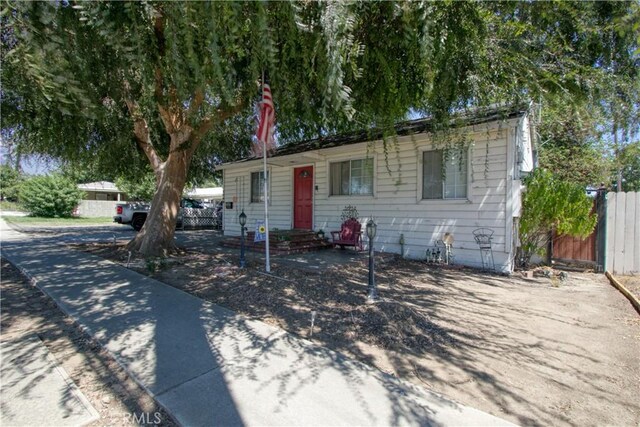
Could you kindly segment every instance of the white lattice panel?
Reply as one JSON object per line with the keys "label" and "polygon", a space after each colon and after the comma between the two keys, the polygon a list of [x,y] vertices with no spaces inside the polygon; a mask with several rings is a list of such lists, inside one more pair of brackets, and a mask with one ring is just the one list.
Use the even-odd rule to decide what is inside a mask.
{"label": "white lattice panel", "polygon": [[222,218],[216,214],[215,209],[205,209],[183,208],[183,223],[184,227],[220,227],[222,223]]}

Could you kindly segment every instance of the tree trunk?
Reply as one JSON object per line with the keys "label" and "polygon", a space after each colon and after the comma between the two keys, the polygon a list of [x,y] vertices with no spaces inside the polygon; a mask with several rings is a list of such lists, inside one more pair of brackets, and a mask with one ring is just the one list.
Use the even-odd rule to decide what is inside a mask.
{"label": "tree trunk", "polygon": [[[240,112],[247,105],[241,101],[225,110],[218,110],[215,115],[204,118],[195,129],[190,125],[187,118],[198,110],[205,98],[203,90],[197,90],[188,111],[184,111],[176,98],[172,100],[171,109],[158,103],[158,112],[167,132],[170,136],[170,152],[164,163],[153,145],[148,125],[142,114],[136,101],[129,98],[124,99],[134,122],[134,134],[139,148],[144,152],[156,176],[156,190],[145,223],[134,239],[128,243],[128,249],[146,257],[155,256],[166,256],[175,246],[174,240],[175,228],[180,208],[181,199],[193,155],[203,138],[216,122],[220,122]],[[158,69],[156,73],[156,96],[162,99],[162,75]],[[128,93],[127,83],[124,90]]]}
{"label": "tree trunk", "polygon": [[129,249],[146,257],[153,256],[165,256],[175,247],[174,236],[176,223],[180,207],[180,203],[192,155],[190,150],[178,150],[170,154],[157,173],[158,183],[147,218],[142,229],[128,245]]}

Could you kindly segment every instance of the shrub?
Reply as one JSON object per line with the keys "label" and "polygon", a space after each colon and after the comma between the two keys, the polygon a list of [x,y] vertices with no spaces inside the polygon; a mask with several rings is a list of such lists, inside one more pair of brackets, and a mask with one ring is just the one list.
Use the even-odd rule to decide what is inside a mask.
{"label": "shrub", "polygon": [[583,186],[562,179],[543,169],[538,169],[525,180],[526,189],[522,198],[522,212],[520,220],[519,235],[520,240],[519,259],[522,266],[527,267],[533,254],[543,255],[549,240],[551,231],[555,230],[559,235],[568,235],[578,237],[586,237],[592,232],[596,224],[597,218],[596,214],[592,212],[593,200],[588,197]]}
{"label": "shrub", "polygon": [[8,165],[0,165],[0,200],[5,200],[15,202],[18,200],[18,193],[22,179],[19,171]]}
{"label": "shrub", "polygon": [[20,190],[20,199],[25,207],[33,216],[46,217],[68,217],[72,215],[73,211],[79,203],[82,197],[82,193],[73,182],[58,175],[50,175],[48,176],[39,176],[31,178],[23,183]]}
{"label": "shrub", "polygon": [[165,269],[167,266],[167,259],[162,257],[151,257],[145,259],[145,263],[147,270],[150,274],[154,274],[158,271]]}

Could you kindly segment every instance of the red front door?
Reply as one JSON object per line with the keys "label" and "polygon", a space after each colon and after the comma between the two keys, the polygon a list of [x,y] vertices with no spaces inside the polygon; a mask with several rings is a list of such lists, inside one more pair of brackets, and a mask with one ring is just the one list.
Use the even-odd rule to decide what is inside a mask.
{"label": "red front door", "polygon": [[307,166],[294,169],[294,228],[299,229],[312,229],[313,209],[313,166]]}

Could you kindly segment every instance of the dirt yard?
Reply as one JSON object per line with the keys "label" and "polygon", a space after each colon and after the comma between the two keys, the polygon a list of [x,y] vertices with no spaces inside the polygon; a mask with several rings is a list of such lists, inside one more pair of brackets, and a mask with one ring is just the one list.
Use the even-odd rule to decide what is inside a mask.
{"label": "dirt yard", "polygon": [[634,276],[616,276],[616,279],[632,293],[636,298],[640,299],[640,276],[636,275]]}
{"label": "dirt yard", "polygon": [[[272,277],[260,272],[262,265],[251,263],[243,271],[232,265],[226,255],[189,252],[160,261],[133,260],[130,267],[180,289],[243,314],[281,327],[290,332],[349,355],[392,374],[442,393],[463,403],[523,425],[614,425],[637,426],[640,422],[640,319],[627,300],[608,284],[605,276],[585,273],[569,273],[568,279],[538,277],[531,279],[487,275],[469,270],[445,270],[388,256],[379,258],[376,276],[383,301],[374,305],[365,305],[367,272],[364,260],[357,260],[347,268],[332,267],[318,273],[273,258]],[[77,247],[126,265],[125,248],[94,244]],[[316,315],[313,331],[310,326],[313,311]]]}

